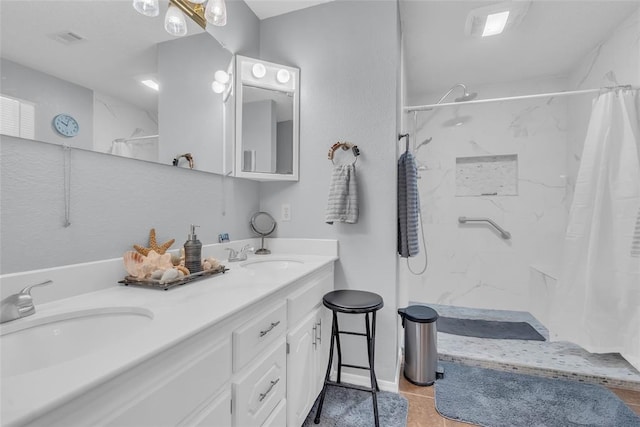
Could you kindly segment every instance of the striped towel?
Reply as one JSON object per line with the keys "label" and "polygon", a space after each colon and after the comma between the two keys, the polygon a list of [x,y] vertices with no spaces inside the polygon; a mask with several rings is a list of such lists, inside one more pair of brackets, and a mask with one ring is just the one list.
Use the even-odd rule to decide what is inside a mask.
{"label": "striped towel", "polygon": [[325,221],[329,224],[333,224],[334,222],[357,223],[358,217],[358,203],[356,179],[355,164],[342,164],[340,165],[335,165],[332,172]]}
{"label": "striped towel", "polygon": [[416,256],[419,252],[418,228],[419,218],[419,203],[417,179],[417,169],[413,155],[407,150],[400,158],[398,162],[398,186],[397,190],[398,200],[398,252],[400,256],[404,258]]}

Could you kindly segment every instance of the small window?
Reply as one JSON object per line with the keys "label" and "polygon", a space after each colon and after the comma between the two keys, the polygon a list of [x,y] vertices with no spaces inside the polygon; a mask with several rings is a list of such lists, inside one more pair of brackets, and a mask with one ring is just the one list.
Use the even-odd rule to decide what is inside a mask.
{"label": "small window", "polygon": [[19,137],[27,139],[35,139],[35,105],[27,101],[0,95],[0,134]]}

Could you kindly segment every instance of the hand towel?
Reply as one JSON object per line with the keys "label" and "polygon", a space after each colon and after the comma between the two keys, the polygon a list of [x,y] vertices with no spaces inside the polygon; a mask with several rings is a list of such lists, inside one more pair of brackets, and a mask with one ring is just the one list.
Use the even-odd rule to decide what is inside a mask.
{"label": "hand towel", "polygon": [[335,165],[332,172],[325,221],[329,224],[333,224],[334,222],[357,223],[358,217],[358,199],[356,177],[355,164],[343,164],[339,165]]}
{"label": "hand towel", "polygon": [[413,155],[407,150],[400,158],[398,162],[398,185],[397,192],[398,200],[397,204],[398,208],[398,253],[404,258],[416,256],[419,252],[418,228],[419,216],[419,203],[417,179],[417,169]]}

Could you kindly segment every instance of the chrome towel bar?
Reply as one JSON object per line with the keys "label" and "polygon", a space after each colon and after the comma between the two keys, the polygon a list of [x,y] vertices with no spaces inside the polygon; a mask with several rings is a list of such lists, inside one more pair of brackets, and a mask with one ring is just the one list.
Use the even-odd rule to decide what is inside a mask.
{"label": "chrome towel bar", "polygon": [[489,218],[471,218],[462,216],[458,218],[458,222],[462,224],[469,222],[486,222],[493,226],[497,230],[499,231],[503,239],[511,239],[511,234],[505,230],[492,220]]}

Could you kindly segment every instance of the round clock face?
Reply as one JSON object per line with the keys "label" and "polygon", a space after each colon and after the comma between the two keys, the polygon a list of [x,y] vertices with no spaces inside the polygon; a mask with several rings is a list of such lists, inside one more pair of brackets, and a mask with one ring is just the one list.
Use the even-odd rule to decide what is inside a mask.
{"label": "round clock face", "polygon": [[55,130],[60,134],[67,137],[72,137],[78,134],[79,130],[79,126],[76,120],[72,117],[66,114],[59,114],[54,118],[53,123]]}

